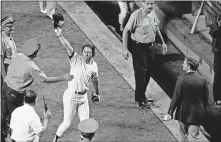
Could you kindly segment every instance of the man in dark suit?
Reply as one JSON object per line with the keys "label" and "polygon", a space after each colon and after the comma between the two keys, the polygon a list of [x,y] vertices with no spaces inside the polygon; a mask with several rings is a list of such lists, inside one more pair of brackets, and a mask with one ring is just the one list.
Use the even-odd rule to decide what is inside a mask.
{"label": "man in dark suit", "polygon": [[220,88],[221,80],[221,15],[217,15],[214,19],[210,28],[210,32],[209,33],[213,39],[212,42],[212,51],[214,54],[214,59],[213,63],[214,67],[214,77],[213,88],[213,92],[214,100],[216,105],[221,105],[221,86]]}
{"label": "man in dark suit", "polygon": [[173,118],[173,114],[176,108],[176,110],[175,119],[178,120],[179,125],[179,129],[181,137],[181,141],[196,141],[199,137],[199,133],[200,125],[202,125],[204,116],[204,110],[207,105],[208,101],[208,84],[206,79],[199,75],[196,71],[199,65],[199,62],[192,58],[188,57],[184,59],[183,68],[183,69],[186,73],[180,76],[179,77],[177,81],[173,96],[170,105],[168,112],[168,115],[165,116],[165,120],[169,120]]}

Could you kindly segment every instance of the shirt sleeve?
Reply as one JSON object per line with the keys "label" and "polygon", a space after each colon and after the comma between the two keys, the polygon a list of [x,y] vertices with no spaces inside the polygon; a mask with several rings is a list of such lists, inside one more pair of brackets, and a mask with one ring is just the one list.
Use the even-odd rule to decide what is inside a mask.
{"label": "shirt sleeve", "polygon": [[94,80],[98,79],[99,78],[98,73],[98,67],[96,63],[95,62],[91,76],[91,79]]}
{"label": "shirt sleeve", "polygon": [[39,84],[43,82],[47,77],[43,71],[39,69],[39,67],[35,64],[33,63],[32,67],[32,71],[31,72],[33,79],[34,77],[34,81],[35,81]]}
{"label": "shirt sleeve", "polygon": [[135,28],[137,25],[137,15],[138,17],[137,12],[136,10],[134,13],[132,13],[130,17],[128,22],[125,27],[127,29],[131,31],[129,32],[133,32]]}
{"label": "shirt sleeve", "polygon": [[31,124],[29,124],[30,126],[33,130],[35,134],[39,134],[43,129],[43,127],[39,117],[36,113],[34,116],[33,114],[33,116],[29,123]]}
{"label": "shirt sleeve", "polygon": [[153,22],[155,26],[157,26],[161,23],[160,22],[155,11],[153,11]]}
{"label": "shirt sleeve", "polygon": [[1,48],[0,46],[1,50],[1,56],[4,56],[5,54],[5,49],[6,51],[5,47],[6,48],[5,43],[2,38],[1,44]]}

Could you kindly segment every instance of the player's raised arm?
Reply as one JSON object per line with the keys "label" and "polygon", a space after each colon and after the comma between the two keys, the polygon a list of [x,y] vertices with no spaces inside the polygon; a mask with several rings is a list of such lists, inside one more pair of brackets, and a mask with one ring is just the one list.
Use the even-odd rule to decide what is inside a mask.
{"label": "player's raised arm", "polygon": [[67,52],[69,57],[71,57],[74,53],[75,51],[70,44],[68,40],[67,42],[67,38],[66,40],[62,34],[61,35],[61,30],[56,30],[58,31],[55,31],[61,43],[65,48]]}
{"label": "player's raised arm", "polygon": [[73,48],[71,46],[69,42],[65,39],[61,33],[62,30],[61,30],[64,24],[64,18],[62,14],[53,14],[54,25],[55,31],[56,34],[59,39],[64,47],[66,48],[67,52],[69,57],[73,56],[74,52],[75,52]]}

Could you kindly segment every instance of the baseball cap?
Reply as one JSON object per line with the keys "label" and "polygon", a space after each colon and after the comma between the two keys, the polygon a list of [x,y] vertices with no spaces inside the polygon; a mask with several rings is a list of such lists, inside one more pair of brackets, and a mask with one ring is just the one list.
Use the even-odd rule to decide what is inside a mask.
{"label": "baseball cap", "polygon": [[86,133],[93,133],[98,129],[99,125],[97,121],[92,118],[88,118],[90,119],[86,119],[82,121],[78,124],[78,128],[81,132]]}
{"label": "baseball cap", "polygon": [[33,39],[29,39],[26,41],[25,42],[22,48],[23,55],[24,53],[26,56],[30,56],[31,55],[38,50],[39,50],[39,43],[36,39],[32,38]]}

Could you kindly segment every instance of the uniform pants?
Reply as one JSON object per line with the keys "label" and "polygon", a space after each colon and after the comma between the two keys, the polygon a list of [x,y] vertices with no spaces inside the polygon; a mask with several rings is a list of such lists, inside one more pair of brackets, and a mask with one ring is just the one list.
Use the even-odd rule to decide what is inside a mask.
{"label": "uniform pants", "polygon": [[[1,129],[2,127],[1,134],[1,141],[4,142],[5,142],[5,138],[7,137],[7,131],[10,131],[8,130],[7,129],[7,124],[9,124],[8,111],[5,110],[6,106],[6,98],[4,94],[3,93],[3,88],[4,80],[2,74],[1,76],[1,127],[2,125]],[[7,75],[7,72],[9,64],[4,64],[5,70]]]}
{"label": "uniform pants", "polygon": [[179,121],[178,120],[179,125],[179,129],[181,140],[182,142],[191,141],[195,142],[196,141],[200,138],[199,137],[200,126],[194,125],[186,125],[183,123]]}
{"label": "uniform pants", "polygon": [[57,130],[56,135],[60,137],[61,137],[66,130],[71,126],[73,119],[77,110],[79,117],[80,121],[84,120],[89,118],[89,106],[88,102],[87,93],[83,94],[85,95],[76,94],[74,90],[70,89],[68,89],[64,92],[63,99],[63,107],[64,113],[63,122],[62,122]]}
{"label": "uniform pants", "polygon": [[214,55],[214,78],[213,87],[213,91],[214,101],[216,101],[221,100],[221,51],[217,52],[215,52]]}
{"label": "uniform pants", "polygon": [[154,54],[151,49],[152,49],[152,43],[148,44],[136,43],[138,42],[132,41],[132,52],[133,64],[135,79],[135,101],[138,102],[144,102],[146,97],[145,95],[146,89],[150,79],[150,70],[152,65]]}

